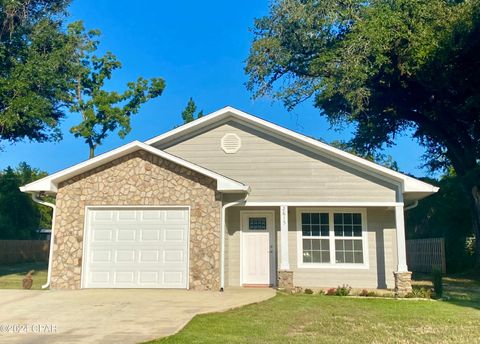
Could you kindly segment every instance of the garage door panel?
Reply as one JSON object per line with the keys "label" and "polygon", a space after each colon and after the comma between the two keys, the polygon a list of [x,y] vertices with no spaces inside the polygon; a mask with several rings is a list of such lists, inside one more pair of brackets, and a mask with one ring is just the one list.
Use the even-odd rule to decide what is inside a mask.
{"label": "garage door panel", "polygon": [[92,239],[93,242],[111,242],[113,238],[113,233],[115,229],[112,227],[95,227],[91,229],[93,234]]}
{"label": "garage door panel", "polygon": [[188,209],[146,209],[90,210],[86,246],[86,253],[84,287],[89,288],[186,288],[188,272]]}
{"label": "garage door panel", "polygon": [[139,262],[142,263],[158,263],[161,251],[157,249],[153,250],[147,249],[141,249],[139,252]]}
{"label": "garage door panel", "polygon": [[166,242],[184,242],[186,238],[185,237],[187,230],[186,231],[187,226],[185,225],[179,225],[173,226],[169,225],[171,226],[165,226],[165,228],[163,232],[164,236],[163,240]]}

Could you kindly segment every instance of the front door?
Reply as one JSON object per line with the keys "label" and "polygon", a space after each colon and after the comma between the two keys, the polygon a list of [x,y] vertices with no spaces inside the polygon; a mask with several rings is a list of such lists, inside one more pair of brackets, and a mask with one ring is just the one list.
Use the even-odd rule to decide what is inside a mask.
{"label": "front door", "polygon": [[246,211],[242,213],[241,256],[242,285],[259,285],[270,286],[274,284],[275,276],[275,258],[274,254],[275,250],[274,243],[274,217],[273,212],[259,211]]}

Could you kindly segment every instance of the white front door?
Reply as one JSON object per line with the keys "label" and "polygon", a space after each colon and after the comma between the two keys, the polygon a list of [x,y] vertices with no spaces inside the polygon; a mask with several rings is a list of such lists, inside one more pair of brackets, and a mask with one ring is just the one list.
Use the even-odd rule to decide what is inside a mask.
{"label": "white front door", "polygon": [[133,207],[131,208],[105,208],[89,209],[87,215],[87,223],[85,233],[84,269],[82,273],[83,281],[83,288],[188,288],[188,242],[189,212],[187,208],[151,208]]}
{"label": "white front door", "polygon": [[241,258],[242,285],[274,285],[275,276],[275,272],[274,221],[274,217],[273,212],[255,211],[245,211],[240,213],[242,218],[241,249]]}

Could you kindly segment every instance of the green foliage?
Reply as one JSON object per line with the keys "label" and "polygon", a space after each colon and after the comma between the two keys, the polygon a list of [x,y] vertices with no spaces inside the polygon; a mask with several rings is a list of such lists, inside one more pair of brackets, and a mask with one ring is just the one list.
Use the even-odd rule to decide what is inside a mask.
{"label": "green foliage", "polygon": [[437,268],[434,268],[432,272],[432,279],[433,287],[436,299],[437,298],[442,298],[444,289],[443,286],[443,275],[441,270]]}
{"label": "green foliage", "polygon": [[42,228],[51,228],[51,209],[37,204],[32,201],[29,195],[21,192],[19,187],[45,176],[47,174],[32,168],[23,161],[16,169],[8,167],[0,173],[0,239],[30,239],[35,238],[36,234],[35,230]]}
{"label": "green foliage", "polygon": [[305,294],[312,295],[314,293],[312,289],[306,288],[304,291]]}
{"label": "green foliage", "polygon": [[405,298],[421,298],[430,299],[432,295],[432,290],[429,288],[420,287],[422,288],[416,288],[414,287],[411,292],[405,295]]}
{"label": "green foliage", "polygon": [[[272,3],[269,16],[256,20],[253,31],[254,37],[246,68],[249,79],[247,87],[257,97],[271,94],[290,108],[313,96],[316,105],[332,124],[354,123],[357,127],[352,143],[358,151],[368,153],[394,144],[397,134],[409,133],[426,148],[425,163],[432,170],[446,170],[452,165],[467,194],[472,216],[472,224],[476,237],[480,237],[480,115],[480,69],[477,64],[480,53],[480,0],[390,0],[351,0],[341,1],[331,0],[317,1],[277,0]],[[476,263],[480,267],[480,245],[476,246]]]}
{"label": "green foliage", "polygon": [[439,192],[421,201],[416,208],[414,208],[405,213],[406,225],[406,233],[408,239],[440,237],[445,238],[446,258],[446,265],[449,273],[461,272],[472,268],[474,264],[474,256],[472,251],[468,251],[466,247],[466,238],[473,236],[472,227],[472,219],[470,211],[468,194],[466,194],[458,177],[452,172],[445,175],[438,181],[430,179],[424,180],[440,187]]}
{"label": "green foliage", "polygon": [[335,294],[337,296],[348,296],[350,293],[352,289],[350,286],[346,285],[341,285],[343,286],[340,286],[336,289]]}
{"label": "green foliage", "polygon": [[68,100],[68,94],[72,69],[71,58],[74,48],[62,28],[65,10],[71,1],[65,0],[55,0],[51,1],[37,0],[0,0],[0,140],[13,142],[25,139],[37,141],[57,140],[62,137],[58,127],[60,119],[64,117],[64,106]]}
{"label": "green foliage", "polygon": [[135,82],[127,82],[127,90],[121,93],[114,91],[107,91],[105,84],[111,77],[113,71],[121,68],[121,64],[117,59],[115,55],[109,52],[102,56],[95,55],[99,43],[97,39],[100,34],[98,30],[85,31],[82,21],[69,24],[68,31],[68,36],[77,48],[74,55],[75,63],[75,84],[72,90],[70,111],[82,114],[82,122],[71,128],[71,132],[77,137],[83,138],[90,148],[90,158],[94,156],[94,152],[97,146],[101,144],[108,134],[118,129],[119,137],[124,138],[131,130],[130,117],[138,112],[142,104],[161,95],[165,87],[165,81],[159,78],[145,79],[141,77]]}
{"label": "green foliage", "polygon": [[185,109],[183,110],[181,115],[183,120],[184,125],[185,124],[191,122],[202,117],[203,117],[203,112],[202,110],[197,113],[197,117],[195,119],[195,113],[197,109],[197,107],[195,103],[191,97],[190,97]]}

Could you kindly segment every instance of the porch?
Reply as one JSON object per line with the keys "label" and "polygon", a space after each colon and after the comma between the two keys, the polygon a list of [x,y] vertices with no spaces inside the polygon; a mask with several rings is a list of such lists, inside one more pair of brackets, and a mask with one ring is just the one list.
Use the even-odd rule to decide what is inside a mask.
{"label": "porch", "polygon": [[410,279],[406,263],[403,206],[402,202],[390,205],[361,204],[341,205],[311,204],[259,205],[245,205],[228,207],[225,212],[224,263],[223,280],[225,287],[251,286],[269,286],[289,289],[296,285],[306,288],[331,287],[347,284],[355,288],[364,288],[395,289],[397,276]]}

